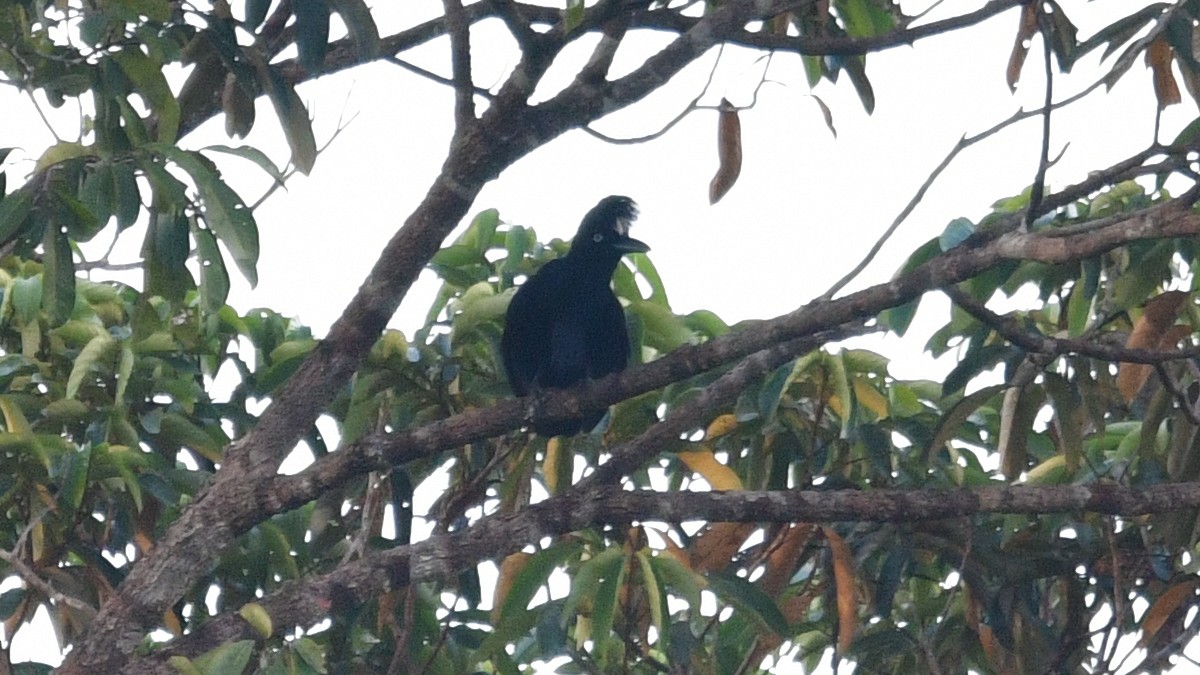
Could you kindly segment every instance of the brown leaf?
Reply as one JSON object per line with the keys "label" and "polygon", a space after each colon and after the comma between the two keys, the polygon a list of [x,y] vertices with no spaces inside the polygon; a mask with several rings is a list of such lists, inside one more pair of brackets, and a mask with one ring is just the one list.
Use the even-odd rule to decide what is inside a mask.
{"label": "brown leaf", "polygon": [[1155,93],[1159,109],[1182,102],[1179,89],[1171,69],[1171,65],[1173,58],[1173,49],[1161,35],[1153,40],[1147,49],[1146,56],[1146,63],[1152,70]]}
{"label": "brown leaf", "polygon": [[777,597],[794,574],[802,554],[816,530],[816,525],[809,523],[793,524],[776,539],[765,561],[764,572],[757,582],[760,589],[769,597]]}
{"label": "brown leaf", "polygon": [[831,527],[822,526],[822,530],[830,546],[833,564],[837,598],[838,620],[838,634],[837,649],[839,654],[846,653],[853,641],[858,624],[857,607],[857,592],[854,573],[854,562],[852,554],[844,539]]}
{"label": "brown leaf", "polygon": [[1177,610],[1187,601],[1195,597],[1196,584],[1193,579],[1175,584],[1162,593],[1144,615],[1142,623],[1142,635],[1138,642],[1140,648],[1146,648],[1171,616]]}
{"label": "brown leaf", "polygon": [[736,523],[723,522],[711,524],[694,538],[688,551],[692,569],[699,573],[721,570],[728,566],[733,556],[740,548],[743,542],[757,529],[757,525],[752,523]]}
{"label": "brown leaf", "polygon": [[736,182],[740,172],[742,163],[741,130],[738,110],[726,99],[722,99],[719,109],[718,146],[719,168],[710,185],[709,197],[711,205],[717,203]]}
{"label": "brown leaf", "polygon": [[1024,63],[1030,47],[1030,42],[1037,32],[1037,6],[1034,2],[1024,5],[1017,34],[1007,67],[1006,80],[1010,90],[1015,90]]}
{"label": "brown leaf", "polygon": [[[1131,333],[1125,344],[1127,349],[1162,349],[1171,347],[1191,330],[1186,326],[1177,327],[1173,325],[1181,312],[1189,295],[1181,291],[1167,291],[1147,301],[1141,314],[1134,323]],[[1127,403],[1137,397],[1153,371],[1153,365],[1120,362],[1116,382],[1117,389]]]}

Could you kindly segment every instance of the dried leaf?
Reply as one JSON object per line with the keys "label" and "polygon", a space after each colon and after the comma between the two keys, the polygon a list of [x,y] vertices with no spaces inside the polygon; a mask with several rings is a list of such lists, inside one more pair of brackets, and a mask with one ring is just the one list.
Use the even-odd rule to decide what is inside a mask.
{"label": "dried leaf", "polygon": [[[1169,347],[1177,342],[1183,336],[1173,326],[1189,296],[1183,291],[1167,291],[1147,301],[1140,316],[1135,322],[1125,347],[1129,349],[1157,349]],[[1136,397],[1148,380],[1154,368],[1150,365],[1120,362],[1116,382],[1117,388],[1126,402],[1130,402]],[[1183,334],[1190,332],[1185,325],[1180,327],[1184,329]]]}
{"label": "dried leaf", "polygon": [[[816,530],[816,525],[809,523],[797,523],[790,526],[774,542],[766,559],[763,574],[756,583],[769,596],[777,596],[794,574],[802,554]],[[794,620],[793,616],[788,619]]]}
{"label": "dried leaf", "polygon": [[700,573],[724,569],[730,562],[733,556],[740,548],[743,542],[758,528],[755,523],[726,523],[712,523],[694,538],[689,548],[689,556],[693,570]]}
{"label": "dried leaf", "polygon": [[741,134],[740,120],[738,110],[726,99],[722,99],[719,110],[718,145],[719,168],[711,183],[709,192],[710,204],[714,204],[720,200],[735,183],[740,173],[742,161]]}
{"label": "dried leaf", "polygon": [[1006,80],[1010,90],[1015,90],[1024,63],[1030,47],[1030,41],[1037,32],[1037,7],[1035,3],[1026,4],[1023,8],[1018,31],[1014,45],[1007,67]]}
{"label": "dried leaf", "polygon": [[1139,647],[1146,648],[1175,611],[1179,609],[1184,602],[1195,597],[1196,584],[1193,579],[1175,584],[1162,593],[1150,608],[1145,613],[1142,623],[1142,635],[1139,641]]}
{"label": "dried leaf", "polygon": [[1151,42],[1146,52],[1146,62],[1152,71],[1155,94],[1159,109],[1181,102],[1181,95],[1171,68],[1173,57],[1173,50],[1164,37],[1160,36]]}
{"label": "dried leaf", "polygon": [[815,100],[821,111],[827,127],[835,138],[837,137],[837,131],[834,125],[831,110],[827,104],[819,97],[810,93],[810,97]]}
{"label": "dried leaf", "polygon": [[853,641],[859,621],[857,614],[857,594],[854,573],[854,559],[849,547],[841,536],[831,527],[822,526],[822,530],[830,546],[834,571],[837,598],[838,620],[838,636],[837,649],[840,654],[846,653]]}

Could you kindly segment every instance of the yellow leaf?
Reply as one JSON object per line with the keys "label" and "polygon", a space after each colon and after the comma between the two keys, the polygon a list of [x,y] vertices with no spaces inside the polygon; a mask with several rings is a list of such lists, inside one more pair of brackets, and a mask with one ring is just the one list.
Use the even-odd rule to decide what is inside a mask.
{"label": "yellow leaf", "polygon": [[28,434],[33,432],[28,421],[19,407],[12,398],[5,396],[0,396],[0,410],[3,414],[5,425],[8,431],[13,434]]}
{"label": "yellow leaf", "polygon": [[878,419],[886,419],[889,415],[888,399],[884,396],[867,381],[860,378],[854,380],[853,386],[858,403],[872,412],[876,415]]}
{"label": "yellow leaf", "polygon": [[251,602],[244,605],[239,609],[239,613],[246,622],[264,639],[268,638],[273,634],[272,620],[266,609],[258,603]]}
{"label": "yellow leaf", "polygon": [[561,449],[560,437],[556,436],[550,439],[547,444],[543,462],[543,477],[548,492],[552,495],[557,494],[558,490],[559,464],[562,456]]}
{"label": "yellow leaf", "polygon": [[1142,635],[1139,641],[1139,647],[1146,648],[1174,612],[1186,601],[1194,597],[1195,593],[1195,581],[1189,580],[1174,585],[1167,589],[1146,612],[1142,621]]}
{"label": "yellow leaf", "polygon": [[164,613],[162,618],[163,622],[163,627],[174,636],[178,637],[183,635],[183,628],[179,617],[172,608],[168,608]]}
{"label": "yellow leaf", "polygon": [[830,546],[832,557],[837,597],[838,619],[838,653],[846,653],[853,641],[858,623],[857,610],[857,601],[854,572],[854,562],[852,554],[844,539],[832,528],[822,526],[822,530]]}
{"label": "yellow leaf", "polygon": [[494,625],[499,622],[504,603],[514,581],[532,555],[525,552],[517,552],[505,557],[500,566],[494,596],[493,607],[490,614],[491,620]]}
{"label": "yellow leaf", "polygon": [[708,425],[705,435],[705,440],[710,440],[724,436],[734,431],[737,427],[737,420],[734,414],[721,414]]}
{"label": "yellow leaf", "polygon": [[734,471],[719,462],[711,450],[705,449],[696,451],[686,451],[678,453],[678,457],[688,468],[704,477],[715,491],[739,490],[743,489],[740,479]]}

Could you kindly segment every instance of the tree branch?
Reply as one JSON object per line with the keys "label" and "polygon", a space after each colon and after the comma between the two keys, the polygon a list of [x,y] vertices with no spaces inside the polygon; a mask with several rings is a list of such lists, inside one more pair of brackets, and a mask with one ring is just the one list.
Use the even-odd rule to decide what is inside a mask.
{"label": "tree branch", "polygon": [[[627,491],[615,486],[570,491],[513,514],[489,515],[467,530],[372,554],[317,577],[286,582],[280,589],[258,601],[272,618],[276,633],[285,633],[294,626],[310,626],[331,612],[372,600],[382,592],[424,582],[450,579],[484,560],[500,558],[531,543],[589,527],[632,522],[680,522],[692,520],[761,523],[862,521],[879,522],[910,522],[985,514],[1035,514],[1089,512],[1129,517],[1200,507],[1200,483],[1161,484],[1140,488],[1098,483],[1060,486],[1002,485],[979,488],[903,490],[811,490],[692,492]],[[165,660],[173,654],[196,655],[228,641],[260,637],[235,611],[220,615],[152,656],[130,666],[128,673],[171,673]]]}
{"label": "tree branch", "polygon": [[1089,340],[1056,338],[1022,328],[1015,320],[995,313],[964,291],[954,286],[948,286],[942,289],[955,304],[1013,344],[1027,352],[1047,355],[1055,357],[1065,354],[1079,354],[1112,362],[1123,362],[1158,365],[1168,362],[1200,357],[1200,345],[1174,350],[1159,350],[1119,347]]}
{"label": "tree branch", "polygon": [[475,122],[474,89],[471,70],[470,29],[461,0],[443,0],[447,28],[450,39],[452,78],[455,95],[455,120],[456,134],[465,131],[467,127]]}

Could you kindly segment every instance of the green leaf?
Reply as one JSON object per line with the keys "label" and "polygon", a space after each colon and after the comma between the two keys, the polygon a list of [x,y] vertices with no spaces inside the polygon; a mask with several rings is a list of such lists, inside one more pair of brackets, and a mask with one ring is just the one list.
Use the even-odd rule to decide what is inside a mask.
{"label": "green leaf", "polygon": [[330,21],[330,10],[326,0],[307,0],[292,4],[295,19],[296,35],[295,40],[299,53],[299,62],[310,73],[318,73],[322,70],[328,45]]}
{"label": "green leaf", "polygon": [[26,192],[15,192],[0,199],[0,243],[7,243],[23,231],[32,207],[32,199]]}
{"label": "green leaf", "polygon": [[[472,249],[482,256],[492,247],[494,235],[500,223],[499,212],[493,208],[482,211],[475,216],[466,230],[456,241],[455,245],[464,246]],[[478,260],[476,256],[471,260]]]}
{"label": "green leaf", "polygon": [[953,439],[963,425],[980,407],[1005,389],[1008,385],[998,384],[985,387],[963,398],[946,412],[938,422],[931,440],[924,454],[923,463],[928,464],[933,454],[943,449],[946,443]]}
{"label": "green leaf", "polygon": [[789,637],[790,629],[787,621],[773,600],[755,585],[740,577],[718,573],[707,575],[708,586],[719,598],[731,604],[764,630],[769,630],[781,637]]}
{"label": "green leaf", "polygon": [[141,209],[140,194],[133,167],[128,164],[118,164],[113,167],[114,197],[114,207],[118,230],[123,230],[134,224]]}
{"label": "green leaf", "polygon": [[[79,195],[79,199],[90,214],[96,224],[91,236],[105,225],[114,213],[116,189],[114,168],[109,163],[100,163],[87,172]],[[82,240],[78,234],[73,233],[75,240]]]}
{"label": "green leaf", "polygon": [[[909,302],[883,311],[880,315],[880,322],[901,338],[907,331],[914,317],[920,302],[919,298]],[[892,278],[898,278],[910,272],[941,253],[939,238],[935,238],[928,241],[913,252]]]}
{"label": "green leaf", "polygon": [[6,620],[12,616],[19,607],[25,596],[25,589],[21,587],[16,587],[6,591],[0,595],[0,620]]}
{"label": "green leaf", "polygon": [[584,0],[567,0],[566,5],[564,27],[564,31],[568,33],[572,31],[582,23],[585,13],[585,5]]}
{"label": "green leaf", "polygon": [[105,220],[100,220],[90,207],[74,195],[61,188],[53,190],[56,212],[62,225],[66,227],[68,235],[77,242],[86,242],[93,238],[102,228],[110,214],[104,214]]}
{"label": "green leaf", "polygon": [[256,268],[259,252],[258,228],[251,211],[221,177],[213,163],[198,152],[184,151],[174,147],[157,144],[151,148],[166,157],[188,173],[195,182],[203,204],[205,221],[212,233],[224,243],[241,272],[253,287],[257,284],[257,273]]}
{"label": "green leaf", "polygon": [[942,251],[945,252],[959,245],[968,239],[975,232],[975,225],[969,219],[962,217],[958,217],[949,222],[937,240]]}
{"label": "green leaf", "polygon": [[182,301],[186,292],[194,286],[194,282],[185,265],[190,248],[188,218],[180,212],[160,212],[152,215],[143,245],[142,254],[145,261],[144,271],[146,292],[151,296],[158,295],[173,301]]}
{"label": "green leaf", "polygon": [[1079,337],[1086,330],[1091,317],[1095,298],[1099,285],[1100,266],[1095,260],[1083,262],[1081,275],[1072,288],[1068,300],[1068,334],[1072,337]]}
{"label": "green leaf", "polygon": [[74,308],[76,283],[72,250],[68,234],[52,220],[46,229],[43,247],[45,252],[43,270],[42,306],[46,310],[51,326],[57,326],[69,319]]}
{"label": "green leaf", "polygon": [[223,145],[211,145],[205,147],[204,150],[218,152],[233,155],[245,159],[254,163],[275,180],[276,184],[283,186],[285,182],[285,177],[283,173],[266,154],[257,148],[245,145],[234,147]]}
{"label": "green leaf", "polygon": [[287,82],[274,70],[267,66],[263,66],[265,72],[259,74],[265,75],[266,89],[282,125],[286,139],[291,150],[291,160],[297,170],[306,175],[310,173],[316,161],[317,151],[315,139],[307,110],[291,84]]}
{"label": "green leaf", "polygon": [[89,341],[76,358],[72,367],[66,386],[65,397],[69,399],[75,398],[84,380],[98,362],[115,342],[108,333],[102,333]]}
{"label": "green leaf", "polygon": [[179,103],[172,93],[162,71],[163,64],[147,56],[137,48],[123,49],[112,54],[113,58],[132,82],[134,92],[141,96],[148,106],[156,114],[157,128],[157,141],[171,145],[176,140],[181,116]]}
{"label": "green leaf", "polygon": [[253,654],[254,640],[243,640],[222,645],[193,660],[192,664],[204,675],[227,675],[233,673],[240,673],[245,669]]}
{"label": "green leaf", "polygon": [[68,462],[66,470],[61,478],[57,498],[57,504],[61,513],[73,515],[80,505],[86,488],[92,453],[90,444],[85,444],[75,452],[68,455]]}
{"label": "green leaf", "polygon": [[17,278],[13,280],[6,295],[6,300],[11,296],[11,304],[19,324],[28,325],[36,321],[42,300],[42,277]]}
{"label": "green leaf", "polygon": [[623,554],[618,560],[615,569],[607,571],[596,587],[593,602],[591,620],[591,636],[593,643],[592,653],[603,666],[608,652],[607,646],[612,637],[613,622],[619,593],[626,576],[625,558]]}
{"label": "green leaf", "polygon": [[230,289],[230,280],[225,264],[216,240],[211,231],[204,228],[192,227],[192,235],[196,242],[196,250],[200,265],[200,292],[205,309],[210,312],[217,312],[224,306]]}
{"label": "green leaf", "polygon": [[591,598],[595,593],[598,583],[607,574],[615,574],[618,565],[622,564],[624,557],[624,550],[618,546],[613,546],[597,553],[579,565],[571,580],[571,590],[567,598],[562,611],[562,619],[563,625],[575,617],[578,607],[583,600]]}
{"label": "green leaf", "polygon": [[531,555],[514,579],[501,609],[500,617],[491,633],[478,648],[473,658],[480,661],[485,660],[510,641],[523,634],[536,622],[536,614],[525,610],[536,593],[546,582],[552,572],[572,557],[578,555],[583,546],[577,541],[564,541]]}

